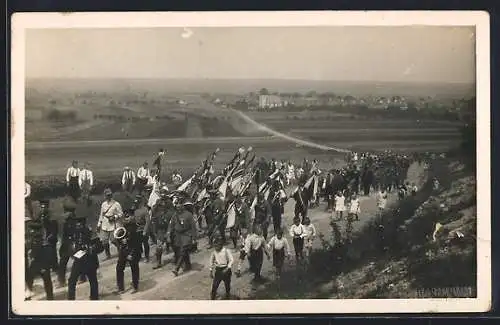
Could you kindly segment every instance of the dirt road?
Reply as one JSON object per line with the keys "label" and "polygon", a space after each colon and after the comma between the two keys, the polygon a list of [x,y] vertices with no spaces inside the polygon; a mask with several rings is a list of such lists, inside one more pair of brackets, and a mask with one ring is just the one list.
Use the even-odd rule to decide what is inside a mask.
{"label": "dirt road", "polygon": [[[116,275],[115,271],[116,259],[101,262],[99,273],[99,284],[100,298],[104,300],[130,300],[209,299],[211,282],[208,271],[208,260],[211,252],[207,249],[207,241],[203,238],[199,243],[200,252],[192,255],[193,270],[174,278],[172,272],[173,266],[171,262],[159,270],[153,270],[153,262],[149,263],[141,262],[140,291],[132,295],[129,290],[121,295],[112,294],[116,287]],[[272,265],[272,261],[264,261],[262,273],[268,280],[262,284],[256,285],[251,283],[252,276],[245,272],[240,279],[233,275],[232,292],[234,299],[259,299],[255,295],[257,291],[274,282]],[[311,220],[319,232],[324,234],[327,239],[330,235],[331,229],[329,225],[331,215],[325,211],[325,203],[321,203],[321,206],[310,211]],[[375,194],[365,197],[361,197],[361,210],[360,221],[354,223],[354,232],[358,231],[374,216],[376,209]],[[294,201],[290,200],[285,207],[283,226],[288,229],[292,221]],[[421,171],[422,167],[414,163],[410,168],[408,179],[422,184]],[[89,296],[89,289],[88,282],[77,286],[77,300],[87,300]],[[36,295],[33,299],[45,299],[40,279],[37,279],[35,289]],[[66,300],[66,288],[55,289],[55,300]],[[126,284],[130,283],[131,279],[130,270],[126,269],[125,274]],[[389,205],[396,200],[396,193],[390,193],[389,198]],[[321,242],[317,239],[315,243],[315,249],[321,248]],[[172,253],[166,257],[166,261],[172,260]],[[292,259],[287,267],[295,267]],[[233,254],[236,260],[238,256],[238,252],[234,250]],[[248,263],[244,262],[243,270],[246,270]],[[223,293],[223,284],[218,292]],[[56,284],[55,275],[52,281]],[[344,223],[340,230],[344,231]],[[289,240],[291,245],[291,239],[285,234]],[[270,235],[273,231],[270,226]],[[279,292],[275,294],[279,297]]]}

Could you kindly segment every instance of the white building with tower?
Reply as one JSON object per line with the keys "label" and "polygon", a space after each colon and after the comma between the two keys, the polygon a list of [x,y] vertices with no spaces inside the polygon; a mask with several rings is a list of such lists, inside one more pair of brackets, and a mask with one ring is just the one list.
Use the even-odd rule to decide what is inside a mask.
{"label": "white building with tower", "polygon": [[286,106],[286,103],[282,100],[280,96],[274,95],[260,95],[259,98],[259,108],[272,108]]}

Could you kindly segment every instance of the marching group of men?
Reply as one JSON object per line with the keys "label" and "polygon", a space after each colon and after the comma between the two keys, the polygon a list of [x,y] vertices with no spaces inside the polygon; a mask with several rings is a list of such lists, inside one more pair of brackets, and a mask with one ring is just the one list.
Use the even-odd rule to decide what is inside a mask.
{"label": "marching group of men", "polygon": [[[155,168],[152,173],[146,161],[135,174],[128,166],[124,170],[121,182],[124,191],[137,194],[131,207],[124,207],[114,199],[111,189],[105,189],[97,224],[97,237],[91,230],[86,216],[76,216],[76,204],[80,199],[88,203],[94,180],[88,163],[80,170],[75,160],[67,172],[68,196],[64,205],[64,222],[59,251],[56,247],[59,237],[57,222],[51,220],[47,201],[40,201],[41,210],[39,218],[33,216],[32,209],[26,220],[26,273],[27,299],[32,295],[33,278],[38,275],[42,277],[48,299],[54,299],[50,271],[57,271],[59,286],[66,286],[66,267],[70,257],[73,261],[67,284],[67,299],[75,299],[76,281],[90,281],[90,299],[98,300],[97,270],[99,266],[98,254],[104,253],[107,260],[111,258],[111,244],[118,248],[118,258],[116,268],[117,293],[124,293],[124,268],[129,264],[132,275],[132,293],[139,291],[139,262],[143,255],[147,263],[150,258],[149,240],[155,243],[155,269],[164,266],[163,254],[174,251],[173,274],[178,275],[181,269],[185,272],[191,269],[190,254],[198,249],[197,241],[203,231],[207,237],[210,248],[215,246],[210,265],[214,279],[211,298],[222,280],[225,284],[228,295],[233,260],[225,246],[228,242],[227,234],[234,248],[240,250],[237,274],[241,274],[242,261],[247,257],[255,279],[259,280],[264,254],[269,254],[267,248],[273,247],[273,265],[282,265],[275,253],[287,248],[288,244],[283,236],[282,221],[285,203],[290,199],[295,200],[294,224],[290,230],[297,256],[301,256],[305,240],[312,247],[311,241],[316,233],[308,217],[308,210],[318,203],[321,195],[328,203],[327,208],[342,220],[343,195],[349,198],[352,213],[359,217],[359,202],[352,204],[360,190],[367,196],[372,188],[390,190],[391,186],[401,186],[410,161],[408,157],[387,152],[381,155],[356,154],[347,158],[347,167],[325,173],[320,170],[318,161],[305,161],[296,167],[290,162],[272,160],[268,163],[263,159],[253,165],[255,155],[251,149],[240,148],[233,158],[218,176],[214,172],[213,163],[218,149],[207,158],[193,176],[183,183],[179,171],[173,171],[171,181],[175,190],[169,189],[163,179],[161,162],[165,152],[162,148],[153,164]],[[285,188],[296,183],[297,188],[287,196]],[[274,234],[268,244],[270,225]]]}

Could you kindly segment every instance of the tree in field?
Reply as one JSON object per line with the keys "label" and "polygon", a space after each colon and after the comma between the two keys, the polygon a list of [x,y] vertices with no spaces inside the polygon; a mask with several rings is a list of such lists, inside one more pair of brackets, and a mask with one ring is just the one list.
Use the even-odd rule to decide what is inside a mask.
{"label": "tree in field", "polygon": [[266,88],[262,88],[259,92],[260,95],[269,95],[269,90]]}

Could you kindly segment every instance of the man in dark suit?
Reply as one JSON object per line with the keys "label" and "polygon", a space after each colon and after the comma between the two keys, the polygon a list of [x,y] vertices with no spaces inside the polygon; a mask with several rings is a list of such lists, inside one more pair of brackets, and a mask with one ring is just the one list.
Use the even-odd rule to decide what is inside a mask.
{"label": "man in dark suit", "polygon": [[90,287],[90,300],[98,300],[98,293],[99,295],[97,276],[97,270],[99,266],[98,254],[105,250],[102,243],[98,237],[93,237],[92,232],[87,224],[86,217],[76,217],[75,220],[74,241],[75,243],[72,250],[73,263],[68,280],[68,300],[75,300],[77,279],[82,275],[85,275],[89,281]]}
{"label": "man in dark suit", "polygon": [[136,293],[138,291],[139,281],[139,263],[142,253],[142,233],[137,231],[138,226],[134,214],[135,210],[133,207],[127,211],[123,219],[123,225],[126,230],[126,234],[124,240],[117,240],[116,244],[118,248],[118,259],[116,267],[117,284],[118,290],[115,292],[119,294],[125,292],[124,283],[124,269],[128,263],[131,269],[133,290],[132,293]]}
{"label": "man in dark suit", "polygon": [[310,198],[309,191],[304,187],[306,182],[304,178],[302,178],[299,182],[298,188],[292,193],[291,193],[290,197],[294,199],[295,201],[295,206],[294,211],[295,217],[299,216],[300,214],[304,219],[307,215],[308,208],[309,206],[309,202]]}
{"label": "man in dark suit", "polygon": [[190,254],[196,245],[197,231],[196,224],[191,208],[192,210],[193,205],[191,201],[187,200],[183,203],[178,202],[176,205],[177,211],[172,218],[170,225],[169,233],[172,234],[174,253],[176,256],[176,264],[175,268],[172,272],[177,276],[182,265],[184,271],[189,271],[192,267],[190,259]]}
{"label": "man in dark suit", "polygon": [[58,260],[57,247],[59,227],[57,221],[51,219],[49,208],[49,200],[41,200],[40,203],[41,212],[40,213],[40,221],[41,221],[46,235],[47,245],[47,252],[51,270],[57,273],[58,265]]}
{"label": "man in dark suit", "polygon": [[262,231],[263,237],[267,240],[268,231],[269,225],[272,215],[271,207],[268,201],[267,201],[262,193],[258,193],[257,197],[257,201],[255,207],[255,214],[254,225],[258,225]]}
{"label": "man in dark suit", "polygon": [[[58,277],[59,287],[64,287],[66,284],[66,271],[68,262],[73,253],[75,242],[75,232],[77,220],[75,211],[76,209],[76,203],[71,197],[67,197],[63,204],[63,211],[64,209],[63,218],[64,222],[62,228],[61,245],[59,249],[59,258]],[[85,282],[85,276],[83,273],[80,277],[80,282]]]}
{"label": "man in dark suit", "polygon": [[27,289],[30,294],[25,298],[30,299],[32,294],[34,280],[36,276],[41,276],[43,280],[47,300],[54,300],[51,276],[51,271],[57,262],[57,254],[56,259],[54,263],[53,248],[57,242],[57,233],[52,226],[47,226],[41,217],[34,220],[26,219],[25,222],[26,228],[25,251],[25,261],[26,265],[25,274],[25,278]]}

